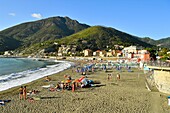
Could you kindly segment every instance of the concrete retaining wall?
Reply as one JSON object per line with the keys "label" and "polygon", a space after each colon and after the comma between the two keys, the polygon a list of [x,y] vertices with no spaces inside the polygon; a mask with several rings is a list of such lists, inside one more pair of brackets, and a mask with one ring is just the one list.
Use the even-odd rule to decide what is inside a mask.
{"label": "concrete retaining wall", "polygon": [[154,76],[155,84],[158,90],[161,92],[170,94],[170,71],[168,70],[169,71],[161,70],[154,70]]}

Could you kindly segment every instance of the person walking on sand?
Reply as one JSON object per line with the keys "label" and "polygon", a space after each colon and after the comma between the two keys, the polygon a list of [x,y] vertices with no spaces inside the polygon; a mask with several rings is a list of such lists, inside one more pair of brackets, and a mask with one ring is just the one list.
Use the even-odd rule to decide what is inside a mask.
{"label": "person walking on sand", "polygon": [[107,76],[108,81],[111,80],[112,76],[113,75],[109,73]]}
{"label": "person walking on sand", "polygon": [[117,73],[117,80],[120,80],[120,75],[121,74]]}
{"label": "person walking on sand", "polygon": [[27,93],[26,86],[24,86],[23,91],[23,96],[26,101]]}
{"label": "person walking on sand", "polygon": [[19,99],[22,100],[23,96],[23,87],[22,85],[19,89]]}

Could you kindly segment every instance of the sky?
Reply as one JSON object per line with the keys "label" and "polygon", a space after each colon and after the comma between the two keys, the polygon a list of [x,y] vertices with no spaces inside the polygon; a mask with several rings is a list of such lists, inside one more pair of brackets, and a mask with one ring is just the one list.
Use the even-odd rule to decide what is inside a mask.
{"label": "sky", "polygon": [[58,16],[67,16],[74,20],[76,20],[82,23],[92,26],[96,25],[100,25],[114,28],[132,35],[140,37],[149,37],[156,40],[164,38],[170,37],[170,7],[169,9],[170,4],[170,0],[0,0],[0,31],[13,26],[26,22],[34,21],[51,17]]}

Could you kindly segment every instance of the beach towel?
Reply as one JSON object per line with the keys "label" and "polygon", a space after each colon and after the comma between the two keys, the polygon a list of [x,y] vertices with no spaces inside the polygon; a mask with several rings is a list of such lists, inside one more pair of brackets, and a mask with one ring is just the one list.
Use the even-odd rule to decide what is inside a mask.
{"label": "beach towel", "polygon": [[50,88],[51,85],[43,85],[45,86],[41,86],[44,88]]}
{"label": "beach towel", "polygon": [[0,105],[5,105],[5,103],[6,102],[2,101],[1,100]]}
{"label": "beach towel", "polygon": [[54,87],[54,84],[49,84],[51,85],[45,85],[41,87],[46,88]]}
{"label": "beach towel", "polygon": [[41,98],[39,97],[31,97],[35,100],[41,100]]}
{"label": "beach towel", "polygon": [[0,100],[0,105],[5,105],[6,102],[10,102],[12,100]]}

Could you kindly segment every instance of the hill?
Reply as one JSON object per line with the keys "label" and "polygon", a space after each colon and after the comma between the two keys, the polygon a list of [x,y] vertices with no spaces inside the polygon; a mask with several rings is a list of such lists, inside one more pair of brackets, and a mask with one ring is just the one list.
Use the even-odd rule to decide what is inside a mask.
{"label": "hill", "polygon": [[78,46],[80,50],[86,49],[88,48],[94,50],[100,50],[108,48],[113,48],[114,46],[112,45],[120,45],[127,46],[134,45],[146,47],[152,47],[153,45],[146,43],[142,41],[137,37],[117,30],[113,28],[100,26],[93,26],[74,34],[61,39],[58,42],[61,44],[73,44]]}
{"label": "hill", "polygon": [[21,42],[13,38],[8,37],[0,34],[0,52],[6,50],[14,50],[12,49],[17,48],[21,46]]}
{"label": "hill", "polygon": [[156,45],[156,40],[154,40],[148,37],[143,37],[145,38],[140,38],[141,41],[148,43],[152,45]]}
{"label": "hill", "polygon": [[148,43],[152,45],[160,46],[161,47],[170,48],[170,37],[157,40],[154,40],[148,37],[144,37],[146,38],[140,38],[141,41]]}
{"label": "hill", "polygon": [[54,42],[58,43],[59,45],[63,44],[67,44],[76,45],[78,51],[82,51],[84,49],[100,50],[103,50],[114,49],[114,45],[119,45],[128,46],[133,45],[147,47],[152,47],[156,45],[160,45],[164,47],[170,48],[170,37],[168,38],[158,40],[154,40],[150,38],[146,37],[147,38],[142,38],[135,36],[129,34],[115,29],[110,27],[97,26],[93,26],[91,27],[88,25],[79,23],[78,21],[70,19],[69,17],[52,17],[50,18],[44,19],[32,22],[29,22],[14,26],[10,28],[4,30],[0,32],[0,52],[2,52],[8,50],[18,50],[23,52],[24,53],[33,53],[45,48],[57,48],[56,45],[54,47]]}
{"label": "hill", "polygon": [[156,44],[162,47],[170,48],[170,37],[166,38],[165,38],[155,41],[158,43]]}
{"label": "hill", "polygon": [[88,25],[79,23],[78,21],[70,19],[69,17],[54,17],[50,18],[44,19],[37,21],[24,23],[7,29],[0,32],[0,51],[11,50],[13,50],[19,47],[28,47],[31,45],[49,40],[53,40],[65,37],[78,32],[89,27]]}

